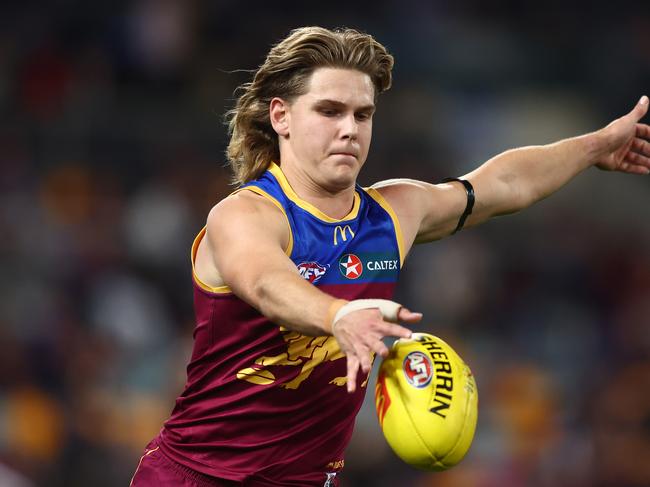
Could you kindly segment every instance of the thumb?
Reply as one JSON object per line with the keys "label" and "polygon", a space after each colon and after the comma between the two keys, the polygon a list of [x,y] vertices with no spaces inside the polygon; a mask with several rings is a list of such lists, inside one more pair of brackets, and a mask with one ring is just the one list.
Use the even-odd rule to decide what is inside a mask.
{"label": "thumb", "polygon": [[404,307],[401,307],[398,313],[398,320],[403,322],[412,323],[416,323],[420,321],[423,317],[422,313],[417,312],[413,312]]}
{"label": "thumb", "polygon": [[637,104],[632,110],[632,112],[637,121],[644,117],[648,110],[648,104],[649,100],[647,95],[643,95],[640,99]]}

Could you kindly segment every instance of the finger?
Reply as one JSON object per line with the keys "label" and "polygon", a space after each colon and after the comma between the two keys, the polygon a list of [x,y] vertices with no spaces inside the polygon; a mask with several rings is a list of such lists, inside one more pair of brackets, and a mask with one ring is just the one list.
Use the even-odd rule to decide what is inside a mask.
{"label": "finger", "polygon": [[621,166],[627,163],[631,165],[635,165],[645,167],[650,167],[650,158],[638,153],[632,151],[628,151],[625,156],[624,161]]}
{"label": "finger", "polygon": [[[354,354],[358,361],[362,371],[365,373],[368,373],[372,367],[371,353],[371,349],[362,341],[355,343],[354,348]],[[371,336],[369,335],[366,337],[371,338]]]}
{"label": "finger", "polygon": [[348,355],[347,358],[347,392],[351,393],[355,392],[356,388],[356,377],[358,372],[359,366],[359,362],[356,356]]}
{"label": "finger", "polygon": [[633,141],[631,148],[634,151],[643,155],[650,155],[650,143],[640,138],[636,137]]}
{"label": "finger", "polygon": [[649,101],[647,96],[643,95],[638,102],[631,112],[638,121],[647,113],[648,107],[648,101]]}
{"label": "finger", "polygon": [[364,373],[368,373],[370,370],[372,365],[371,356],[371,350],[364,346],[357,347],[358,352],[357,355],[359,359],[361,369]]}
{"label": "finger", "polygon": [[386,357],[388,355],[389,351],[385,344],[379,339],[377,339],[370,344],[370,348],[373,352],[382,357]]}
{"label": "finger", "polygon": [[412,334],[411,330],[400,325],[385,322],[376,329],[382,336],[386,336],[402,338],[410,338]]}
{"label": "finger", "polygon": [[636,127],[636,135],[637,137],[641,137],[646,139],[650,139],[650,126],[645,124],[640,124],[639,122]]}
{"label": "finger", "polygon": [[645,175],[650,173],[650,168],[626,162],[622,162],[619,168],[620,171],[625,173],[634,174]]}
{"label": "finger", "polygon": [[409,311],[407,308],[401,307],[398,313],[398,320],[409,323],[414,323],[419,322],[422,318],[422,313]]}
{"label": "finger", "polygon": [[630,166],[628,170],[625,171],[625,173],[632,174],[641,175],[645,175],[650,174],[650,168],[645,167],[641,166]]}

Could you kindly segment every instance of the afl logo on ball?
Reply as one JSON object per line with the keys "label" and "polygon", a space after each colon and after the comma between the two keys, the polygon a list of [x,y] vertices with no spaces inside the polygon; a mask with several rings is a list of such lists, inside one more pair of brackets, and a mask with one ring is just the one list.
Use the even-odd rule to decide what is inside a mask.
{"label": "afl logo on ball", "polygon": [[363,269],[363,265],[360,259],[356,255],[352,254],[344,254],[339,261],[339,268],[342,275],[348,279],[356,279],[362,275]]}
{"label": "afl logo on ball", "polygon": [[425,388],[431,381],[433,368],[430,360],[423,352],[415,351],[408,354],[405,358],[403,364],[403,370],[409,384],[417,388]]}

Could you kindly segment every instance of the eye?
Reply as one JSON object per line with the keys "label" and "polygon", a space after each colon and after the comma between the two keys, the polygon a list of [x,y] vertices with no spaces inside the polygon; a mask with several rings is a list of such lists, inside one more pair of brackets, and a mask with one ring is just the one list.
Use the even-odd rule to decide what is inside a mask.
{"label": "eye", "polygon": [[355,115],[356,119],[360,121],[365,121],[370,119],[371,118],[371,114],[367,112],[361,112],[356,114]]}
{"label": "eye", "polygon": [[321,108],[319,112],[325,116],[330,117],[336,116],[338,113],[338,111],[334,109],[330,108]]}

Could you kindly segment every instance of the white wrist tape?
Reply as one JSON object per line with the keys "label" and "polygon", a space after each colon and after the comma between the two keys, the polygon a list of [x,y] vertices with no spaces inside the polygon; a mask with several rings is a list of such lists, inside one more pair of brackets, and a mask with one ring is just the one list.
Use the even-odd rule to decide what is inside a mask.
{"label": "white wrist tape", "polygon": [[366,309],[378,308],[385,320],[391,322],[398,322],[398,313],[402,305],[393,301],[382,299],[357,299],[349,302],[340,308],[335,315],[332,324],[336,323],[340,319],[344,316],[354,311]]}

